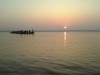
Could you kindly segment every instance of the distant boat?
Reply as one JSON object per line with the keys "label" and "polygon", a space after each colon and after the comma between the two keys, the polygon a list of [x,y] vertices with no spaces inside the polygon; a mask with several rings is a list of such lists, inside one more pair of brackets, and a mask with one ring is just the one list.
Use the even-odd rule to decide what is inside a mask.
{"label": "distant boat", "polygon": [[36,32],[33,30],[20,30],[18,31],[12,31],[9,33],[16,34],[34,34]]}

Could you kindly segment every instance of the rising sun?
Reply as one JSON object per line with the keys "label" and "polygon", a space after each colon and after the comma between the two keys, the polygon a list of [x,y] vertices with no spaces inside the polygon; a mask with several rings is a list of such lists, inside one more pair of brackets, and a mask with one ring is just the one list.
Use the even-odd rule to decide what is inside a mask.
{"label": "rising sun", "polygon": [[65,29],[68,27],[64,26],[64,30]]}

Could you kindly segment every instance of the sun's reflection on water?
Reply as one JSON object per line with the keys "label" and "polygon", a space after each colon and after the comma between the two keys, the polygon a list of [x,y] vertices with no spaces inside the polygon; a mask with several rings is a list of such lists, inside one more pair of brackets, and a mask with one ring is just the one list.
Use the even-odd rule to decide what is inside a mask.
{"label": "sun's reflection on water", "polygon": [[66,33],[65,31],[64,34],[64,47],[66,47],[66,42],[67,44],[66,40],[67,42],[66,38],[67,40]]}

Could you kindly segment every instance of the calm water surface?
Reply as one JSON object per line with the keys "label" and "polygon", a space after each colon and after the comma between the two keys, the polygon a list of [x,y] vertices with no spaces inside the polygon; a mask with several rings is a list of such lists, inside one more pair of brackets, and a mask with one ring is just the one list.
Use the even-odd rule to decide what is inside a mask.
{"label": "calm water surface", "polygon": [[0,75],[100,75],[100,32],[37,32],[33,35],[25,35],[11,34],[7,32],[0,32]]}

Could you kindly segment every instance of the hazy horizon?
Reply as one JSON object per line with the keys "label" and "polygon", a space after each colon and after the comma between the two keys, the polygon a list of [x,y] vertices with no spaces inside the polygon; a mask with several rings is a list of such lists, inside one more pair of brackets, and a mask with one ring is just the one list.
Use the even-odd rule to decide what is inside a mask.
{"label": "hazy horizon", "polygon": [[36,31],[42,30],[47,31],[60,30],[64,30],[64,28],[62,28],[66,25],[67,26],[67,30],[100,30],[100,0],[0,0],[0,31],[9,30],[17,30],[24,29],[22,30],[29,29],[34,29]]}
{"label": "hazy horizon", "polygon": [[[33,30],[36,32],[100,32],[100,30]],[[8,32],[15,31],[24,30],[26,29],[13,29],[11,30],[0,30],[0,32]],[[32,29],[28,29],[26,30],[30,30]]]}

